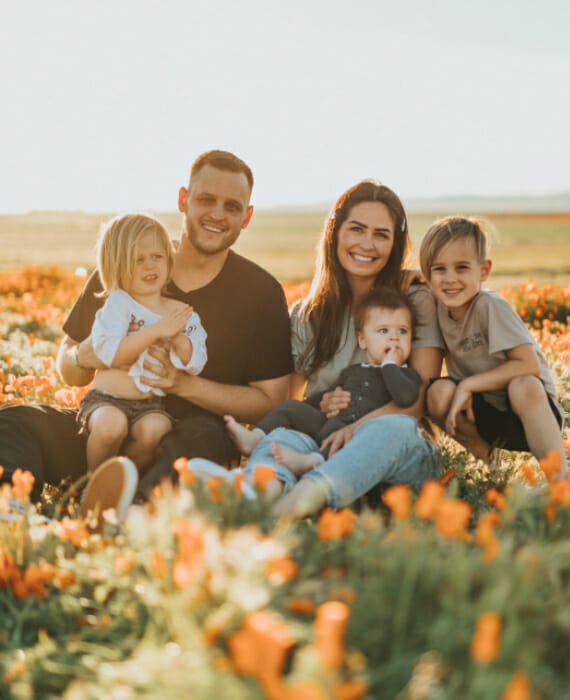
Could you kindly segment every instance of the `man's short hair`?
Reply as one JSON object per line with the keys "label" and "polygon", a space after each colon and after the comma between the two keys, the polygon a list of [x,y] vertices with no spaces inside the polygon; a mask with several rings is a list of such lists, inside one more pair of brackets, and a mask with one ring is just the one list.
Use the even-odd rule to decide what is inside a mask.
{"label": "man's short hair", "polygon": [[402,308],[409,311],[412,329],[412,333],[415,326],[415,315],[414,310],[408,297],[401,293],[385,287],[373,288],[368,292],[357,302],[354,313],[354,324],[356,332],[361,333],[366,322],[369,311],[376,308],[387,309],[393,311]]}
{"label": "man's short hair", "polygon": [[190,189],[193,181],[199,173],[206,165],[224,171],[228,171],[236,173],[243,173],[247,179],[251,190],[253,189],[254,179],[251,168],[241,159],[230,152],[222,150],[211,150],[202,154],[196,158],[191,167],[188,189]]}

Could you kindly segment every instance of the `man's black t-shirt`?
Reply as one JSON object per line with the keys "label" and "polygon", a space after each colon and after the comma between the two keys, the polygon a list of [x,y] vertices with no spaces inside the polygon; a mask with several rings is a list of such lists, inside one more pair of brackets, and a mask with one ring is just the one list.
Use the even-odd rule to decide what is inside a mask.
{"label": "man's black t-shirt", "polygon": [[[207,286],[185,293],[173,283],[169,282],[167,294],[195,308],[208,335],[207,342],[208,361],[200,376],[217,382],[239,385],[276,378],[292,372],[289,319],[283,289],[277,280],[256,264],[230,250],[222,270]],[[104,304],[104,297],[94,296],[103,290],[98,273],[94,271],[63,325],[64,332],[73,340],[79,343],[90,335],[95,313]],[[176,417],[183,417],[190,408],[189,402],[174,396],[167,396],[167,409]]]}

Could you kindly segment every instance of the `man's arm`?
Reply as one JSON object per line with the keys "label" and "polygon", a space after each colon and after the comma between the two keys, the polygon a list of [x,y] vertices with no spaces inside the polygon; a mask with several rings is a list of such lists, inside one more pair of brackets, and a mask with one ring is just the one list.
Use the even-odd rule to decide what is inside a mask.
{"label": "man's arm", "polygon": [[148,352],[161,361],[162,367],[145,362],[145,368],[157,375],[157,378],[145,377],[143,381],[150,386],[163,389],[166,393],[178,396],[217,415],[231,414],[239,422],[256,424],[279,403],[288,398],[291,380],[290,374],[277,378],[250,383],[246,386],[220,383],[178,370],[172,364],[164,351],[154,347]]}
{"label": "man's arm", "polygon": [[56,364],[59,373],[64,382],[73,386],[84,386],[90,383],[94,376],[96,369],[104,368],[105,366],[99,359],[93,351],[90,338],[78,343],[72,339],[66,334],[60,344]]}

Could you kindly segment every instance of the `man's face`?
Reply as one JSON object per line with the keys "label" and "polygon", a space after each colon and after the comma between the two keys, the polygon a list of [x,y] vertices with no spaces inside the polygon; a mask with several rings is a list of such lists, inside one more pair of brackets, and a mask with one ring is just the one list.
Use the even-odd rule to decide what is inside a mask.
{"label": "man's face", "polygon": [[193,248],[204,255],[214,255],[230,248],[237,239],[242,229],[246,227],[254,209],[249,205],[250,189],[246,174],[220,170],[206,164],[191,183],[189,191],[181,188],[179,198],[179,209],[185,215],[184,234]]}

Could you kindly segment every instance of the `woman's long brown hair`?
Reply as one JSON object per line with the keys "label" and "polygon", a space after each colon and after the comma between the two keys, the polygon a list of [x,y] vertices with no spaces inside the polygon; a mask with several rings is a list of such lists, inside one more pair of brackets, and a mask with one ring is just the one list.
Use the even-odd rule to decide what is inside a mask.
{"label": "woman's long brown hair", "polygon": [[299,312],[300,318],[310,323],[313,331],[313,340],[300,359],[305,361],[310,357],[309,375],[331,359],[339,348],[345,316],[353,301],[351,289],[344,269],[339,262],[337,251],[339,229],[347,219],[353,206],[365,202],[379,202],[385,205],[389,211],[394,227],[394,239],[391,254],[385,266],[378,274],[373,287],[385,286],[395,290],[400,290],[401,270],[410,248],[407,218],[399,197],[389,188],[377,181],[367,180],[355,185],[338,198],[326,222],[318,244],[316,269],[308,296],[300,304]]}

